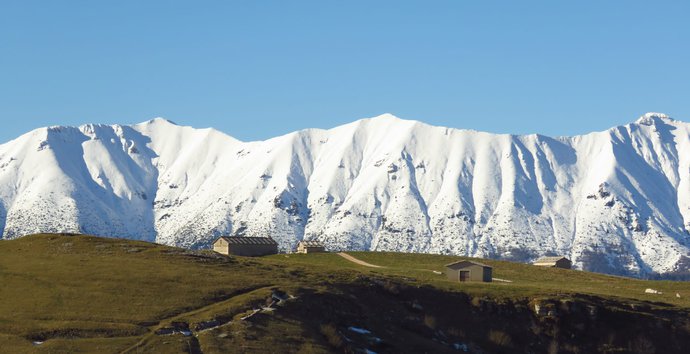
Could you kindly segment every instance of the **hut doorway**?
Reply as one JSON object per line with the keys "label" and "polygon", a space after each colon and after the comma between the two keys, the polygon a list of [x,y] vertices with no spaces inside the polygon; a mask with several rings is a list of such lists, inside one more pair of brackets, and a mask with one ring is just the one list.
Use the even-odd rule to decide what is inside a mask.
{"label": "hut doorway", "polygon": [[470,280],[470,271],[459,271],[459,281],[461,282],[465,282]]}

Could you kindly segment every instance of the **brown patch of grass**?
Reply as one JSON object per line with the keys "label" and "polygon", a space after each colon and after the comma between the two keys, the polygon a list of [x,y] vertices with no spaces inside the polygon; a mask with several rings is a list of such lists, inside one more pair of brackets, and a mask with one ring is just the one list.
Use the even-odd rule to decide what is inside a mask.
{"label": "brown patch of grass", "polygon": [[490,330],[488,336],[488,340],[492,343],[498,346],[503,347],[512,347],[512,340],[509,334],[503,331],[499,330]]}
{"label": "brown patch of grass", "polygon": [[338,331],[335,325],[331,324],[324,324],[320,326],[320,332],[326,339],[329,344],[334,348],[338,349],[343,347],[344,341],[342,337]]}
{"label": "brown patch of grass", "polygon": [[424,325],[431,329],[434,329],[434,331],[437,327],[437,322],[436,317],[429,314],[425,314],[423,319]]}

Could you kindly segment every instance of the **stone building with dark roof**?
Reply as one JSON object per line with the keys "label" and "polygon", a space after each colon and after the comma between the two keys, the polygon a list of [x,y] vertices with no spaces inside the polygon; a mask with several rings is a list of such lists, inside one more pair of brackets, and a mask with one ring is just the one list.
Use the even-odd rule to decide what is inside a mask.
{"label": "stone building with dark roof", "polygon": [[449,280],[464,282],[492,282],[492,267],[481,263],[467,260],[462,260],[445,265],[445,272]]}
{"label": "stone building with dark roof", "polygon": [[302,240],[304,241],[300,241],[297,247],[297,253],[314,253],[325,252],[325,248],[324,246],[321,242],[314,240],[306,240],[308,241]]}
{"label": "stone building with dark roof", "polygon": [[278,245],[276,241],[269,237],[250,237],[228,236],[221,236],[213,243],[213,250],[221,254],[243,256],[260,256],[278,253]]}
{"label": "stone building with dark roof", "polygon": [[568,258],[561,256],[557,256],[553,257],[541,257],[532,264],[538,266],[551,267],[567,269],[571,269],[572,263]]}

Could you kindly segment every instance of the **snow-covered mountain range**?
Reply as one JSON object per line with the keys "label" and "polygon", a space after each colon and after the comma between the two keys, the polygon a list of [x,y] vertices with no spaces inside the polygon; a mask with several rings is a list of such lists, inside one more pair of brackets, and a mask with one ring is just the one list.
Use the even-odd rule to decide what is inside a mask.
{"label": "snow-covered mountain range", "polygon": [[285,251],[302,239],[319,239],[332,249],[443,253],[529,261],[541,255],[564,255],[572,258],[576,267],[602,272],[642,276],[688,272],[690,257],[690,124],[650,112],[631,124],[581,136],[552,138],[539,135],[502,135],[432,126],[386,114],[327,130],[307,129],[264,141],[242,142],[213,129],[196,129],[157,119],[131,126],[86,125],[79,127],[53,127],[37,129],[0,146],[0,230],[7,239],[38,232],[76,232],[146,240],[192,248],[206,247],[219,235],[273,236]]}

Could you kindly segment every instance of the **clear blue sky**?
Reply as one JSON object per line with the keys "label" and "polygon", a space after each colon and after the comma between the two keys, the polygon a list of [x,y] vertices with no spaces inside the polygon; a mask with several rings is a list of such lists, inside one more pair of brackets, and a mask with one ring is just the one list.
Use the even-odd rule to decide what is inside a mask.
{"label": "clear blue sky", "polygon": [[137,123],[160,115],[181,124],[202,127],[212,126],[242,140],[263,139],[307,127],[327,128],[385,112],[438,125],[498,132],[573,135],[629,122],[647,111],[661,111],[690,122],[690,2],[684,1],[328,1],[151,1],[76,1],[1,0],[0,5],[0,137],[2,143],[34,128],[49,125],[77,125],[85,123]]}

